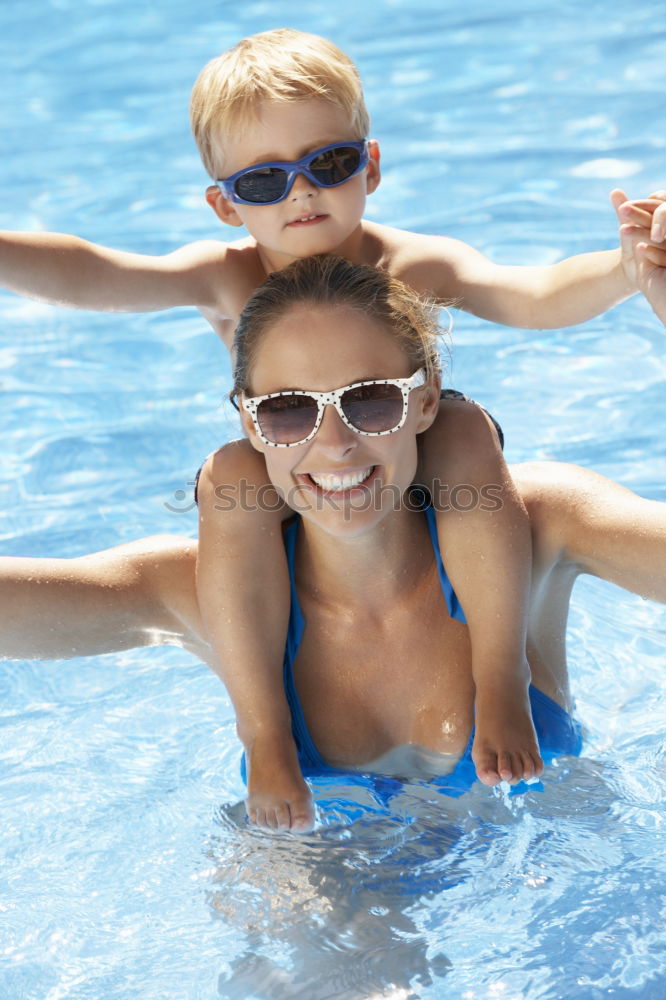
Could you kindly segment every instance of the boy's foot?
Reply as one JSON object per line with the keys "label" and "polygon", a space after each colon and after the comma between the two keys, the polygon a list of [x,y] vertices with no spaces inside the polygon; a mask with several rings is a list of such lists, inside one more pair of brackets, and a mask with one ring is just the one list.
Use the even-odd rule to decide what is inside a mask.
{"label": "boy's foot", "polygon": [[277,831],[310,832],[314,826],[314,809],[311,792],[301,773],[295,746],[291,740],[286,743],[276,740],[261,742],[257,740],[246,753],[248,776],[248,792],[246,808],[250,822],[260,827]]}
{"label": "boy's foot", "polygon": [[475,704],[475,736],[472,748],[472,755],[478,778],[483,783],[491,786],[503,781],[515,784],[541,775],[544,768],[532,719],[529,697],[525,685],[513,683],[483,694],[477,693]]}

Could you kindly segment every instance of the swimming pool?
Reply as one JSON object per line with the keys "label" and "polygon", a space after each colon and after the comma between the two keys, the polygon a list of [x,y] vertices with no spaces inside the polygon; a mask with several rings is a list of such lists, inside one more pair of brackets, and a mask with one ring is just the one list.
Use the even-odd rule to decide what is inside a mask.
{"label": "swimming pool", "polygon": [[[666,995],[664,913],[664,756],[666,616],[661,609],[591,580],[578,586],[570,631],[571,678],[588,736],[582,758],[551,768],[541,790],[517,797],[476,787],[460,800],[433,801],[419,786],[405,786],[389,808],[366,787],[319,786],[321,825],[311,838],[273,837],[243,827],[237,747],[230,707],[218,681],[184,653],[159,649],[57,664],[0,665],[0,844],[0,997],[15,1000],[156,1000],[417,997],[451,1000],[662,999]],[[3,226],[60,230],[143,252],[164,252],[192,239],[223,235],[201,196],[206,181],[186,125],[187,96],[200,65],[245,33],[288,24],[329,35],[359,62],[384,159],[384,178],[368,212],[382,222],[460,237],[502,261],[532,262],[614,245],[614,221],[606,193],[617,184],[641,195],[665,183],[666,14],[661,3],[504,2],[338,4],[296,16],[285,2],[159,4],[152,10],[124,0],[38,0],[0,7],[4,148],[0,185]],[[235,415],[220,402],[230,379],[225,352],[198,316],[189,310],[149,316],[107,316],[59,311],[5,295],[0,296],[4,447],[0,459],[1,550],[7,554],[73,555],[158,531],[196,532],[189,488],[200,458],[236,430]],[[666,499],[664,335],[645,304],[636,299],[574,330],[545,333],[506,330],[457,314],[452,381],[491,409],[504,425],[510,460],[544,457],[586,464],[653,498]]]}

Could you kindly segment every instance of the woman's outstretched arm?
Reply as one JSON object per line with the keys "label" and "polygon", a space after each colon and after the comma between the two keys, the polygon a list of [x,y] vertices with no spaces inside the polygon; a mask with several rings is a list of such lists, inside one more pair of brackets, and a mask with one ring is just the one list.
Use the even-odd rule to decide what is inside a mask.
{"label": "woman's outstretched arm", "polygon": [[166,644],[184,646],[207,661],[207,651],[197,607],[194,574],[197,542],[174,536],[155,536],[89,555],[72,559],[0,557],[0,659],[57,659],[99,654],[143,646]]}
{"label": "woman's outstretched arm", "polygon": [[530,513],[538,550],[548,549],[559,566],[568,568],[576,574],[587,573],[609,581],[645,598],[666,604],[666,503],[646,499],[593,471],[562,463],[542,462],[513,467],[512,471]]}

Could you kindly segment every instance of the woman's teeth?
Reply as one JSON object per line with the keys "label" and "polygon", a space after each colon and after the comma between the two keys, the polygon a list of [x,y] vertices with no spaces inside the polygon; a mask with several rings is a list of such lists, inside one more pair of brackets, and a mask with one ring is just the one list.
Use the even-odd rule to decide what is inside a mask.
{"label": "woman's teeth", "polygon": [[370,476],[375,467],[370,467],[364,470],[361,470],[340,475],[332,474],[310,474],[310,477],[318,487],[329,492],[341,492],[352,488],[361,484]]}

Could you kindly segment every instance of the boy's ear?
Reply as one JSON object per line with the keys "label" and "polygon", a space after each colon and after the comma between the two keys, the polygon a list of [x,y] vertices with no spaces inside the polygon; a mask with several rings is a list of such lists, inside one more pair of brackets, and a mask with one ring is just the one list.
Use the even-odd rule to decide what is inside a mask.
{"label": "boy's ear", "polygon": [[375,140],[368,140],[369,161],[366,172],[367,193],[371,195],[377,188],[381,179],[380,162],[380,154],[379,143]]}
{"label": "boy's ear", "polygon": [[422,433],[430,427],[438,415],[440,402],[441,384],[441,378],[439,374],[435,374],[426,385],[420,394],[420,410],[417,422],[416,433]]}
{"label": "boy's ear", "polygon": [[235,209],[234,204],[225,197],[216,185],[211,185],[206,190],[205,194],[206,200],[220,220],[226,224],[236,227],[240,227],[244,225]]}

